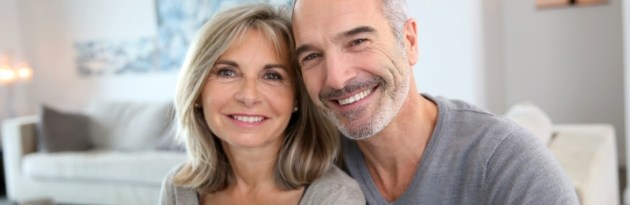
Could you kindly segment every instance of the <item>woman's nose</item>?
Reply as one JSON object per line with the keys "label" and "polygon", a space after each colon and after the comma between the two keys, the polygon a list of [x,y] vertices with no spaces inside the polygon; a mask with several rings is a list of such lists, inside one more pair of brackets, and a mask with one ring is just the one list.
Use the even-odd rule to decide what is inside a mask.
{"label": "woman's nose", "polygon": [[257,89],[257,84],[256,80],[251,80],[245,79],[241,84],[238,89],[239,89],[237,93],[235,95],[235,99],[240,102],[249,107],[253,106],[259,102],[259,92]]}

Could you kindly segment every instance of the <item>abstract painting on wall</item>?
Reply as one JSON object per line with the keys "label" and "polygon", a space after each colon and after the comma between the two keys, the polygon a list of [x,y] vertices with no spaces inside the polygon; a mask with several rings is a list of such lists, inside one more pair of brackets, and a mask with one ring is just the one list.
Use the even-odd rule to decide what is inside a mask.
{"label": "abstract painting on wall", "polygon": [[201,26],[217,11],[221,9],[243,3],[260,2],[265,2],[277,5],[289,5],[293,0],[196,0],[157,0],[158,32],[159,68],[166,71],[173,70],[177,70],[181,67],[190,43]]}
{"label": "abstract painting on wall", "polygon": [[76,42],[74,46],[78,54],[76,61],[78,66],[79,74],[83,76],[119,74],[128,73],[139,73],[148,72],[155,68],[157,55],[156,54],[155,38],[146,37],[133,40],[120,41],[108,40],[97,40]]}
{"label": "abstract painting on wall", "polygon": [[143,37],[135,39],[120,41],[108,39],[91,40],[75,42],[74,47],[77,52],[77,62],[79,74],[85,76],[114,75],[130,73],[165,72],[179,70],[184,60],[189,45],[199,29],[217,10],[243,3],[264,2],[276,5],[290,5],[293,0],[156,0],[156,8],[158,32],[156,37]]}

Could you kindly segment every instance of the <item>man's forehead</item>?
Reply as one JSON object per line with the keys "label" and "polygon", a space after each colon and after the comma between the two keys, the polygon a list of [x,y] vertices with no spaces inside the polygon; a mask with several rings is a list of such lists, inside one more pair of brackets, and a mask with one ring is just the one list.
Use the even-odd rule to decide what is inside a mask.
{"label": "man's forehead", "polygon": [[381,0],[295,0],[293,6],[293,10],[292,14],[294,18],[297,16],[311,16],[311,14],[315,14],[315,17],[320,17],[331,16],[336,17],[343,14],[350,13],[358,13],[365,14],[380,13],[381,9],[376,9],[381,7]]}
{"label": "man's forehead", "polygon": [[365,0],[299,0],[295,6],[293,14],[293,25],[297,35],[301,32],[312,32],[316,31],[319,33],[327,31],[329,35],[336,35],[340,32],[344,32],[359,25],[369,25],[374,24],[377,17],[384,18],[377,10],[375,5],[365,5],[374,1],[361,2]]}

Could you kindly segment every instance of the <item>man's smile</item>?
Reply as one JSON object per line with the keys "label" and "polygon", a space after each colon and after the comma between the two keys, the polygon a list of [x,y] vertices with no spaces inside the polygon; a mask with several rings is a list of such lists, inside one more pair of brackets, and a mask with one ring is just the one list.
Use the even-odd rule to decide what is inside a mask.
{"label": "man's smile", "polygon": [[372,89],[365,89],[365,90],[347,98],[339,100],[337,100],[338,104],[343,106],[344,105],[350,104],[365,98],[366,97],[370,94],[372,93]]}

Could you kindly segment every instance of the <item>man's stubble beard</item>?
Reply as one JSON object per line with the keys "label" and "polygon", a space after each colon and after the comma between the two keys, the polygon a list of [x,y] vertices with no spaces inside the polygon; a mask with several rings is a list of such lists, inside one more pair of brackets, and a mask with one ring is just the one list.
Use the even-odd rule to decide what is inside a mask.
{"label": "man's stubble beard", "polygon": [[402,77],[400,84],[395,86],[387,83],[381,79],[381,86],[377,89],[382,89],[383,93],[385,94],[384,99],[377,99],[377,105],[373,105],[375,108],[373,116],[371,116],[369,121],[355,125],[345,125],[340,118],[345,119],[352,124],[351,122],[365,115],[367,108],[365,107],[345,113],[342,113],[343,116],[337,118],[337,114],[331,109],[326,107],[322,108],[322,109],[325,114],[336,126],[342,134],[350,139],[357,140],[362,140],[367,139],[379,133],[396,117],[403,105],[409,92],[410,69],[394,69],[402,72],[398,76]]}

